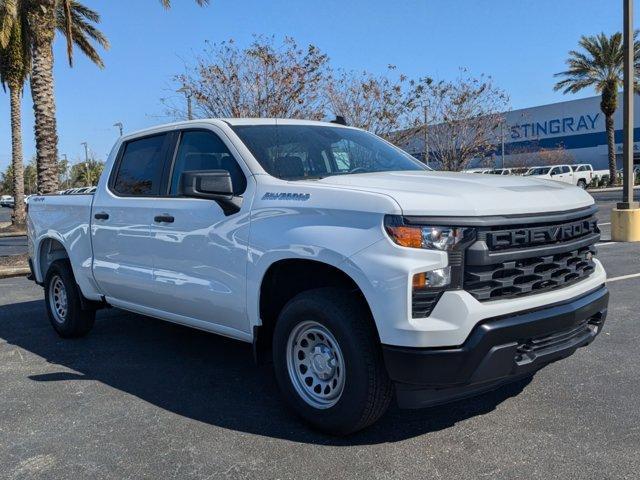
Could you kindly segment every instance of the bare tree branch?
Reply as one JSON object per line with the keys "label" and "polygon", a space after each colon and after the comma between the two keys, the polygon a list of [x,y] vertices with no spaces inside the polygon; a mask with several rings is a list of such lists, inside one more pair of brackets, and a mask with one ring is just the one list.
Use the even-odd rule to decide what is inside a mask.
{"label": "bare tree branch", "polygon": [[[327,77],[328,57],[313,45],[301,49],[292,38],[286,37],[280,44],[276,44],[273,38],[255,37],[249,48],[241,49],[231,40],[216,44],[208,44],[203,53],[197,57],[195,65],[187,68],[185,72],[173,79],[193,96],[195,115],[201,117],[265,117],[322,119],[325,115],[324,83]],[[183,108],[165,100],[168,114],[176,118],[185,118]]]}

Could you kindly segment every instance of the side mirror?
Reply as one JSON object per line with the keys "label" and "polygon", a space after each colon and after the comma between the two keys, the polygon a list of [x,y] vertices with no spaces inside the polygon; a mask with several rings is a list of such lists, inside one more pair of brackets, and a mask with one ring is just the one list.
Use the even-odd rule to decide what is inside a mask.
{"label": "side mirror", "polygon": [[189,171],[183,172],[181,177],[182,189],[182,194],[187,197],[210,199],[216,201],[222,208],[226,215],[239,211],[242,204],[242,197],[234,196],[233,190],[233,186],[230,173],[226,170],[207,170],[205,171]]}

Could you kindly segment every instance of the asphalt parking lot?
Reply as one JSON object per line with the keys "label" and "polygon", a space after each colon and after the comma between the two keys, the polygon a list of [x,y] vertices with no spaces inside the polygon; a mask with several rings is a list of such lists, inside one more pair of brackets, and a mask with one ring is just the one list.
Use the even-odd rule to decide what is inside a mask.
{"label": "asphalt parking lot", "polygon": [[0,255],[16,255],[26,253],[27,249],[27,236],[16,236],[14,237],[8,237],[0,238]]}
{"label": "asphalt parking lot", "polygon": [[1,207],[0,205],[0,225],[2,225],[6,224],[11,221],[11,217],[12,209],[5,207]]}
{"label": "asphalt parking lot", "polygon": [[349,438],[337,439],[312,432],[287,411],[279,399],[269,366],[255,367],[248,345],[114,309],[101,311],[92,334],[81,340],[61,340],[51,330],[44,310],[42,289],[22,278],[0,280],[0,478],[104,479],[163,478],[278,478],[282,479],[319,478],[419,478],[638,479],[640,470],[640,321],[640,245],[609,243],[609,214],[616,199],[601,195],[599,199],[603,239],[598,251],[612,281],[609,317],[601,335],[591,346],[539,372],[533,379],[508,386],[476,398],[426,410],[404,411],[394,408],[376,425]]}

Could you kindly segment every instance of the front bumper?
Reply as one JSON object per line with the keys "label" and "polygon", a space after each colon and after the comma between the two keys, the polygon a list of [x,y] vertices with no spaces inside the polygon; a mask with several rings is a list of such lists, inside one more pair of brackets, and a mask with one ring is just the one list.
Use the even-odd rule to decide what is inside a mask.
{"label": "front bumper", "polygon": [[420,408],[463,398],[488,390],[531,373],[554,361],[571,355],[578,348],[589,344],[599,334],[606,319],[609,293],[606,286],[602,285],[596,289],[571,300],[545,307],[487,319],[476,325],[462,345],[453,347],[415,348],[383,345],[384,360],[390,377],[395,383],[400,406],[406,408]]}

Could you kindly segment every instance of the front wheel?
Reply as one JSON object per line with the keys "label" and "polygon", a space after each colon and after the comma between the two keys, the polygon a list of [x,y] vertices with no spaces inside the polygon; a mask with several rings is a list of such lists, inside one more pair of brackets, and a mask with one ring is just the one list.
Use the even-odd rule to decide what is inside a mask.
{"label": "front wheel", "polygon": [[357,431],[375,422],[387,409],[392,397],[393,389],[384,366],[380,345],[370,314],[360,299],[355,298],[353,293],[333,288],[322,288],[301,293],[288,302],[281,313],[276,325],[273,340],[274,367],[277,381],[284,398],[296,413],[316,428],[330,434],[345,435]]}
{"label": "front wheel", "polygon": [[81,295],[79,288],[76,283],[70,264],[67,260],[57,260],[52,263],[47,273],[44,284],[45,292],[45,302],[49,318],[53,327],[60,336],[64,338],[80,337],[85,335],[92,329],[95,319],[95,310],[82,308]]}

